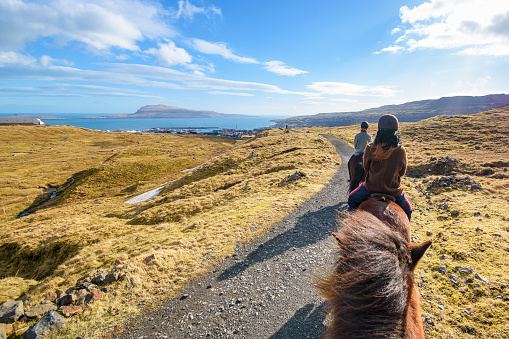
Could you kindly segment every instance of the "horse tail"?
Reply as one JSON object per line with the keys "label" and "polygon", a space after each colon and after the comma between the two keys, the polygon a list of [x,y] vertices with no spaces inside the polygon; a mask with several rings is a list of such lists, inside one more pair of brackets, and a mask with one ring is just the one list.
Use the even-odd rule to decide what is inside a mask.
{"label": "horse tail", "polygon": [[365,173],[362,161],[362,157],[359,157],[359,159],[355,159],[354,168],[350,182],[349,187],[349,193],[350,193],[357,188],[362,181],[364,181]]}

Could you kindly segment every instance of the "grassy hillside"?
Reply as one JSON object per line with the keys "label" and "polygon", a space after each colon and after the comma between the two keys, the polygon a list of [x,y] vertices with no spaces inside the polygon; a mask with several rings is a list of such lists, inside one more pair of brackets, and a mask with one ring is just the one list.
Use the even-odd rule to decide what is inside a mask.
{"label": "grassy hillside", "polygon": [[[333,147],[323,138],[314,133],[292,133],[282,130],[269,130],[248,141],[237,141],[221,138],[151,134],[111,133],[63,126],[10,126],[0,128],[2,173],[0,177],[1,203],[7,213],[0,215],[0,302],[10,298],[27,300],[34,305],[44,298],[45,293],[73,286],[79,278],[96,269],[126,268],[125,279],[112,285],[113,291],[106,297],[85,308],[80,316],[71,317],[57,337],[97,336],[136,313],[152,301],[173,296],[190,281],[205,273],[234,250],[237,243],[247,241],[264,231],[322,188],[335,172],[340,161]],[[163,188],[157,197],[134,204],[125,204],[130,198],[159,187]],[[297,181],[284,181],[297,171],[305,174]],[[29,208],[31,213],[21,218],[15,218]]]}
{"label": "grassy hillside", "polygon": [[[404,183],[406,193],[413,205],[412,230],[413,241],[420,242],[431,239],[433,244],[419,265],[415,275],[421,295],[421,307],[425,318],[426,332],[429,337],[440,338],[509,338],[509,206],[509,106],[468,116],[441,116],[414,123],[401,123],[400,138],[408,153],[409,167]],[[315,129],[344,139],[351,143],[359,127],[350,126],[345,128]],[[376,123],[370,127],[371,134],[376,135]]]}

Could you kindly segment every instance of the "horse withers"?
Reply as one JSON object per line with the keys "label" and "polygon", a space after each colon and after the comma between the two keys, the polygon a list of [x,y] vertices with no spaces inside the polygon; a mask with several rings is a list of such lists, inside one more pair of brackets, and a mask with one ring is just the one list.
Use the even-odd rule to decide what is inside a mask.
{"label": "horse withers", "polygon": [[419,295],[413,279],[413,273],[418,262],[430,245],[430,241],[419,244],[410,243],[410,225],[406,214],[397,204],[371,200],[367,200],[354,212],[350,213],[350,218],[343,219],[337,232],[333,234],[338,246],[338,255],[334,272],[318,279],[317,286],[322,296],[328,301],[330,323],[325,334],[325,338],[394,338],[417,339],[424,338],[424,329],[420,310]]}

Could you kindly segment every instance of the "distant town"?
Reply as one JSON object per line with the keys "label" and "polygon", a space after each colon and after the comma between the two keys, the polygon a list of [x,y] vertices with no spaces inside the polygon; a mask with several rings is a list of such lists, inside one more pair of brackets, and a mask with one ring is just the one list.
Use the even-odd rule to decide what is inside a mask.
{"label": "distant town", "polygon": [[240,139],[250,137],[271,128],[269,127],[256,128],[252,130],[223,129],[217,129],[210,132],[202,132],[201,129],[211,129],[211,127],[189,128],[159,128],[150,128],[130,132],[143,133],[162,133],[185,134],[199,134],[219,136],[230,137]]}

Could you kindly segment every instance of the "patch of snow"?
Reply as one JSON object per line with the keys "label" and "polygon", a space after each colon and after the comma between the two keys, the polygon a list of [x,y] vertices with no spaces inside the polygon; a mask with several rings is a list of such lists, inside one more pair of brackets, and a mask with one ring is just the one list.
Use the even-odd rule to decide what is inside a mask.
{"label": "patch of snow", "polygon": [[187,169],[180,171],[183,173],[190,171],[191,171],[198,168],[199,166],[200,168],[200,165],[193,168]]}
{"label": "patch of snow", "polygon": [[127,204],[133,204],[151,199],[157,196],[159,193],[163,188],[163,186],[162,186],[158,188],[144,193],[137,196],[125,202]]}

